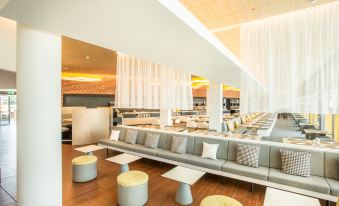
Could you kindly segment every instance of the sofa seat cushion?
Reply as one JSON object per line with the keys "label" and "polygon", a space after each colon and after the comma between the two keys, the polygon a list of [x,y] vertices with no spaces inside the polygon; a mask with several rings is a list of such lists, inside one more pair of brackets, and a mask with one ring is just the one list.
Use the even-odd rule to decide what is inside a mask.
{"label": "sofa seat cushion", "polygon": [[98,139],[98,144],[100,144],[104,145],[109,146],[120,148],[123,148],[120,146],[128,143],[124,143],[126,142],[120,140],[118,141],[113,141],[109,139],[100,139],[99,141]]}
{"label": "sofa seat cushion", "polygon": [[330,187],[330,194],[336,196],[338,196],[339,194],[339,180],[332,179],[328,178],[326,178],[326,180]]}
{"label": "sofa seat cushion", "polygon": [[228,161],[223,165],[222,166],[222,171],[240,175],[244,176],[258,179],[263,180],[267,180],[269,168],[265,167],[259,167],[255,168],[243,165],[238,164],[232,161]]}
{"label": "sofa seat cushion", "polygon": [[201,156],[187,154],[186,162],[187,164],[191,164],[197,166],[211,169],[216,170],[221,170],[221,166],[225,163],[225,160],[219,159],[214,160],[201,157]]}
{"label": "sofa seat cushion", "polygon": [[157,148],[156,156],[162,158],[171,160],[175,161],[182,162],[184,163],[187,156],[187,154],[182,154],[171,152],[170,150],[158,149]]}
{"label": "sofa seat cushion", "polygon": [[130,147],[126,148],[126,149],[131,151],[141,153],[146,155],[155,156],[156,156],[156,152],[157,150],[152,148],[148,148],[143,145],[136,144],[134,145],[127,145]]}
{"label": "sofa seat cushion", "polygon": [[325,179],[325,178],[319,176],[315,176],[311,175],[310,177],[304,177],[286,174],[283,173],[278,169],[269,168],[269,175],[268,179],[269,181],[294,187],[317,192],[326,194],[330,194],[330,188]]}
{"label": "sofa seat cushion", "polygon": [[132,145],[130,144],[129,144],[123,141],[113,141],[107,140],[110,141],[106,143],[106,145],[116,147],[116,148],[125,149],[127,147]]}

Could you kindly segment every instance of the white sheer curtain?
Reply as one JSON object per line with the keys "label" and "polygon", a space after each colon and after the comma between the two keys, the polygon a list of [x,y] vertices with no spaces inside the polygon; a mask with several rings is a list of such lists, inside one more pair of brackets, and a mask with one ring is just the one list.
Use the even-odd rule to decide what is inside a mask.
{"label": "white sheer curtain", "polygon": [[339,1],[324,5],[257,21],[246,23],[241,25],[241,59],[249,72],[265,85],[266,90],[255,85],[247,75],[242,75],[241,98],[241,108],[243,113],[254,111],[291,112],[318,113],[339,113]]}
{"label": "white sheer curtain", "polygon": [[121,108],[137,108],[160,109],[193,109],[193,100],[191,82],[191,76],[190,74],[173,69],[145,60],[119,53],[118,52],[116,83],[115,106]]}

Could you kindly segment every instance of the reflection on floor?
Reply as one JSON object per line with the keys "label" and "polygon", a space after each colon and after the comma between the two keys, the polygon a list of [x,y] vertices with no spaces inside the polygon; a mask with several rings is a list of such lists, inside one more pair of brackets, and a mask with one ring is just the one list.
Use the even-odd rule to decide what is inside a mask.
{"label": "reflection on floor", "polygon": [[16,204],[16,146],[16,124],[12,124],[7,126],[0,126],[0,164],[1,172],[0,195],[0,206],[15,206]]}

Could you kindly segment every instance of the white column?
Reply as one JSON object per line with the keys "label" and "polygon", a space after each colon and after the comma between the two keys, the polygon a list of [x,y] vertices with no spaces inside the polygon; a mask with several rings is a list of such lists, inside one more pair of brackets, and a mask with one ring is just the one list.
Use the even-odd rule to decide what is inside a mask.
{"label": "white column", "polygon": [[171,110],[167,110],[161,109],[160,112],[160,128],[163,128],[165,126],[171,126],[173,125],[172,118],[172,112]]}
{"label": "white column", "polygon": [[222,128],[222,121],[223,111],[222,106],[223,102],[223,86],[222,84],[210,82],[209,88],[207,92],[207,114],[209,117],[209,129],[214,129],[220,132]]}
{"label": "white column", "polygon": [[17,197],[19,206],[62,206],[62,174],[61,151],[61,37],[55,35],[30,28],[19,24],[17,31],[17,94],[18,106],[17,129]]}

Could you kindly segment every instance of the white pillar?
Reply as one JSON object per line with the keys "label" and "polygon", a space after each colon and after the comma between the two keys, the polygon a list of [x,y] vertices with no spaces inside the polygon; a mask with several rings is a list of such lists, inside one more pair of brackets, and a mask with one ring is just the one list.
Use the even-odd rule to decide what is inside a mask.
{"label": "white pillar", "polygon": [[222,84],[210,82],[208,91],[207,92],[207,114],[209,118],[209,129],[214,129],[220,132],[222,128],[223,104],[223,86]]}
{"label": "white pillar", "polygon": [[17,31],[17,94],[18,106],[17,129],[17,197],[19,206],[62,206],[62,174],[61,151],[61,37],[55,35],[30,28],[19,24]]}
{"label": "white pillar", "polygon": [[173,125],[172,118],[172,111],[170,110],[165,110],[161,109],[160,112],[160,128],[164,128],[164,126],[171,126]]}

